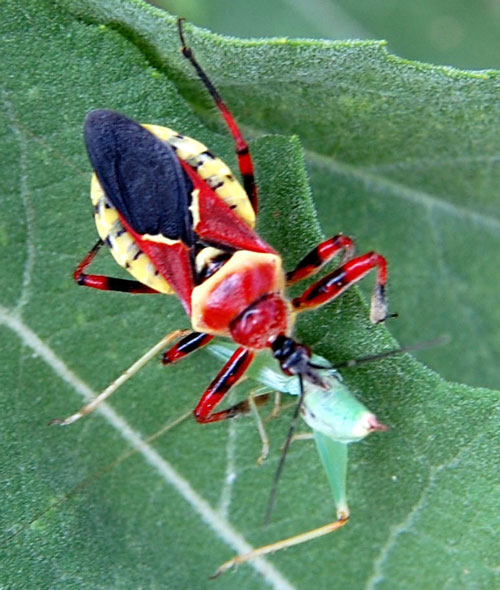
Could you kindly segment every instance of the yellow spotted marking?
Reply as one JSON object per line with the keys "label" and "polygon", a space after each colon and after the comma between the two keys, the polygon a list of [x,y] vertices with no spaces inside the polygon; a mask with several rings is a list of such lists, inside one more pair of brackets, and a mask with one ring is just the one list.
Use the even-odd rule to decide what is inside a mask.
{"label": "yellow spotted marking", "polygon": [[209,266],[213,260],[222,254],[224,254],[223,250],[213,247],[205,247],[198,253],[195,260],[195,264],[197,272],[201,274],[204,268]]}
{"label": "yellow spotted marking", "polygon": [[161,140],[166,142],[174,148],[178,157],[190,165],[202,179],[206,181],[213,188],[215,193],[251,228],[255,227],[256,216],[247,194],[241,185],[234,177],[229,167],[221,160],[211,154],[205,145],[194,139],[180,135],[174,130],[162,126],[152,125],[142,125]]}
{"label": "yellow spotted marking", "polygon": [[[255,224],[255,214],[247,195],[240,183],[234,178],[230,169],[223,161],[210,154],[206,146],[194,139],[177,134],[174,130],[162,126],[152,125],[142,125],[161,140],[172,146],[178,157],[190,165],[196,172],[233,211],[248,225],[253,228]],[[168,283],[156,270],[154,265],[147,255],[141,251],[132,237],[124,228],[115,209],[107,199],[94,173],[91,180],[91,198],[95,213],[95,221],[99,237],[107,243],[116,262],[124,268],[138,281],[162,293],[170,294],[175,293]],[[193,191],[191,210],[194,227],[199,220],[197,191]],[[143,236],[152,241],[170,244],[175,242],[163,236],[149,236]],[[217,254],[208,252],[215,249],[206,248],[207,252],[199,264],[205,264]]]}
{"label": "yellow spotted marking", "polygon": [[156,235],[148,234],[142,234],[142,239],[153,242],[158,243],[169,245],[173,245],[179,243],[179,240],[176,240],[170,239],[165,236],[161,234],[154,234]]}
{"label": "yellow spotted marking", "polygon": [[173,294],[173,290],[168,283],[156,270],[149,257],[141,251],[132,237],[124,228],[114,207],[108,201],[94,173],[91,182],[91,198],[95,213],[95,221],[98,233],[101,239],[109,245],[111,252],[117,263],[128,271],[138,281],[162,293]]}
{"label": "yellow spotted marking", "polygon": [[199,189],[194,189],[191,194],[191,204],[189,207],[193,222],[193,226],[195,229],[200,220],[199,207]]}

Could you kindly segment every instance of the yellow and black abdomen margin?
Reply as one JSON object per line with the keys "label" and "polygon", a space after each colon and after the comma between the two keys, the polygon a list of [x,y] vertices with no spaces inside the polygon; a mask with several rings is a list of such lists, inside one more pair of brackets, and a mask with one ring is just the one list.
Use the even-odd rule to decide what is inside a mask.
{"label": "yellow and black abdomen margin", "polygon": [[[97,156],[100,182],[94,172],[91,183],[91,196],[98,233],[101,239],[107,243],[115,260],[140,282],[158,291],[169,294],[174,292],[168,282],[158,271],[148,256],[138,246],[134,239],[121,222],[117,210],[138,233],[161,237],[166,240],[181,240],[188,246],[192,246],[191,219],[186,213],[189,203],[176,201],[177,195],[172,198],[170,190],[168,204],[161,197],[161,183],[174,183],[174,192],[184,191],[190,201],[192,186],[179,186],[186,178],[180,171],[180,162],[173,162],[168,156],[151,154],[151,134],[169,147],[168,151],[187,163],[242,220],[251,228],[255,223],[255,214],[245,191],[224,162],[212,155],[202,143],[177,133],[169,128],[153,125],[141,126],[120,114],[109,111],[95,111],[88,116],[98,118],[92,126],[92,136],[99,129],[98,140],[106,145],[116,142],[116,129],[125,122],[125,130],[112,151],[115,155],[119,151],[119,158],[127,163],[123,173],[127,178],[116,186],[116,164],[112,162],[103,162],[101,154]],[[166,178],[158,174],[158,166],[151,166],[151,158],[163,158],[162,166],[171,166]],[[132,153],[128,154],[125,144],[127,133],[134,136],[128,143]],[[111,165],[111,181],[102,169]],[[92,160],[92,147],[87,139],[88,150]],[[130,213],[130,204],[135,202],[139,204]],[[141,145],[138,137],[144,137],[145,145]],[[151,176],[150,170],[155,170],[155,176]],[[103,191],[103,185],[107,185],[107,191]],[[139,210],[139,220],[135,209]],[[93,113],[104,114],[99,117]],[[129,121],[132,128],[128,131]],[[128,194],[123,197],[124,189]],[[129,181],[132,174],[134,181]]]}

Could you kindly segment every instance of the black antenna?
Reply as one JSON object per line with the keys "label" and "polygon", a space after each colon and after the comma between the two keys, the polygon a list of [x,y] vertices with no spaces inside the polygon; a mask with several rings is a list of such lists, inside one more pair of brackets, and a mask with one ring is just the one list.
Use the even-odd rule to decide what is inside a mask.
{"label": "black antenna", "polygon": [[276,498],[277,486],[282,474],[288,450],[290,446],[304,397],[304,390],[303,377],[300,373],[298,374],[300,393],[298,403],[297,403],[293,417],[291,421],[287,437],[282,452],[278,466],[275,473],[272,488],[270,494],[266,511],[265,522],[266,527],[269,524],[271,515],[275,504]]}

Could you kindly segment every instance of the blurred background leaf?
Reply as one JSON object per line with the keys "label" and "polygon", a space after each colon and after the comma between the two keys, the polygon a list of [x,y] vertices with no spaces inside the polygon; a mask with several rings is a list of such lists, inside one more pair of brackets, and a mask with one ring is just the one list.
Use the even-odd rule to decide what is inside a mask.
{"label": "blurred background leaf", "polygon": [[150,2],[173,13],[181,15],[196,24],[226,35],[242,37],[290,37],[336,39],[385,39],[388,43],[389,51],[408,59],[472,69],[500,68],[500,3],[496,0],[481,0],[474,2],[463,0],[423,0],[417,3],[406,0],[386,0],[382,1],[364,0],[255,0],[251,2],[236,0],[154,0]]}

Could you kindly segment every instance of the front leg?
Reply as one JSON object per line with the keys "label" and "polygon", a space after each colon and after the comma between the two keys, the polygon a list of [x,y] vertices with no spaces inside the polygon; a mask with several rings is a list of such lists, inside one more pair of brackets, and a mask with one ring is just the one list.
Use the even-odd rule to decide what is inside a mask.
{"label": "front leg", "polygon": [[196,332],[193,331],[188,334],[163,354],[162,359],[163,364],[172,364],[186,357],[192,353],[207,345],[215,336],[206,333]]}
{"label": "front leg", "polygon": [[308,253],[297,265],[294,269],[286,274],[287,285],[289,286],[294,284],[317,273],[321,268],[329,262],[343,250],[344,256],[342,262],[346,262],[354,253],[354,243],[350,237],[339,234],[321,243]]}
{"label": "front leg", "polygon": [[370,252],[350,260],[334,271],[321,279],[308,288],[301,296],[293,299],[292,304],[295,310],[299,312],[321,306],[335,299],[360,280],[373,269],[377,269],[376,280],[371,300],[370,318],[373,323],[379,323],[385,320],[387,316],[387,305],[385,291],[387,279],[387,263],[384,257],[374,252]]}
{"label": "front leg", "polygon": [[230,388],[238,382],[244,374],[255,357],[254,353],[248,349],[241,347],[235,351],[219,373],[205,391],[197,406],[194,411],[195,418],[200,423],[205,423],[223,420],[232,417],[236,415],[232,407],[212,414],[212,410],[219,404]]}

